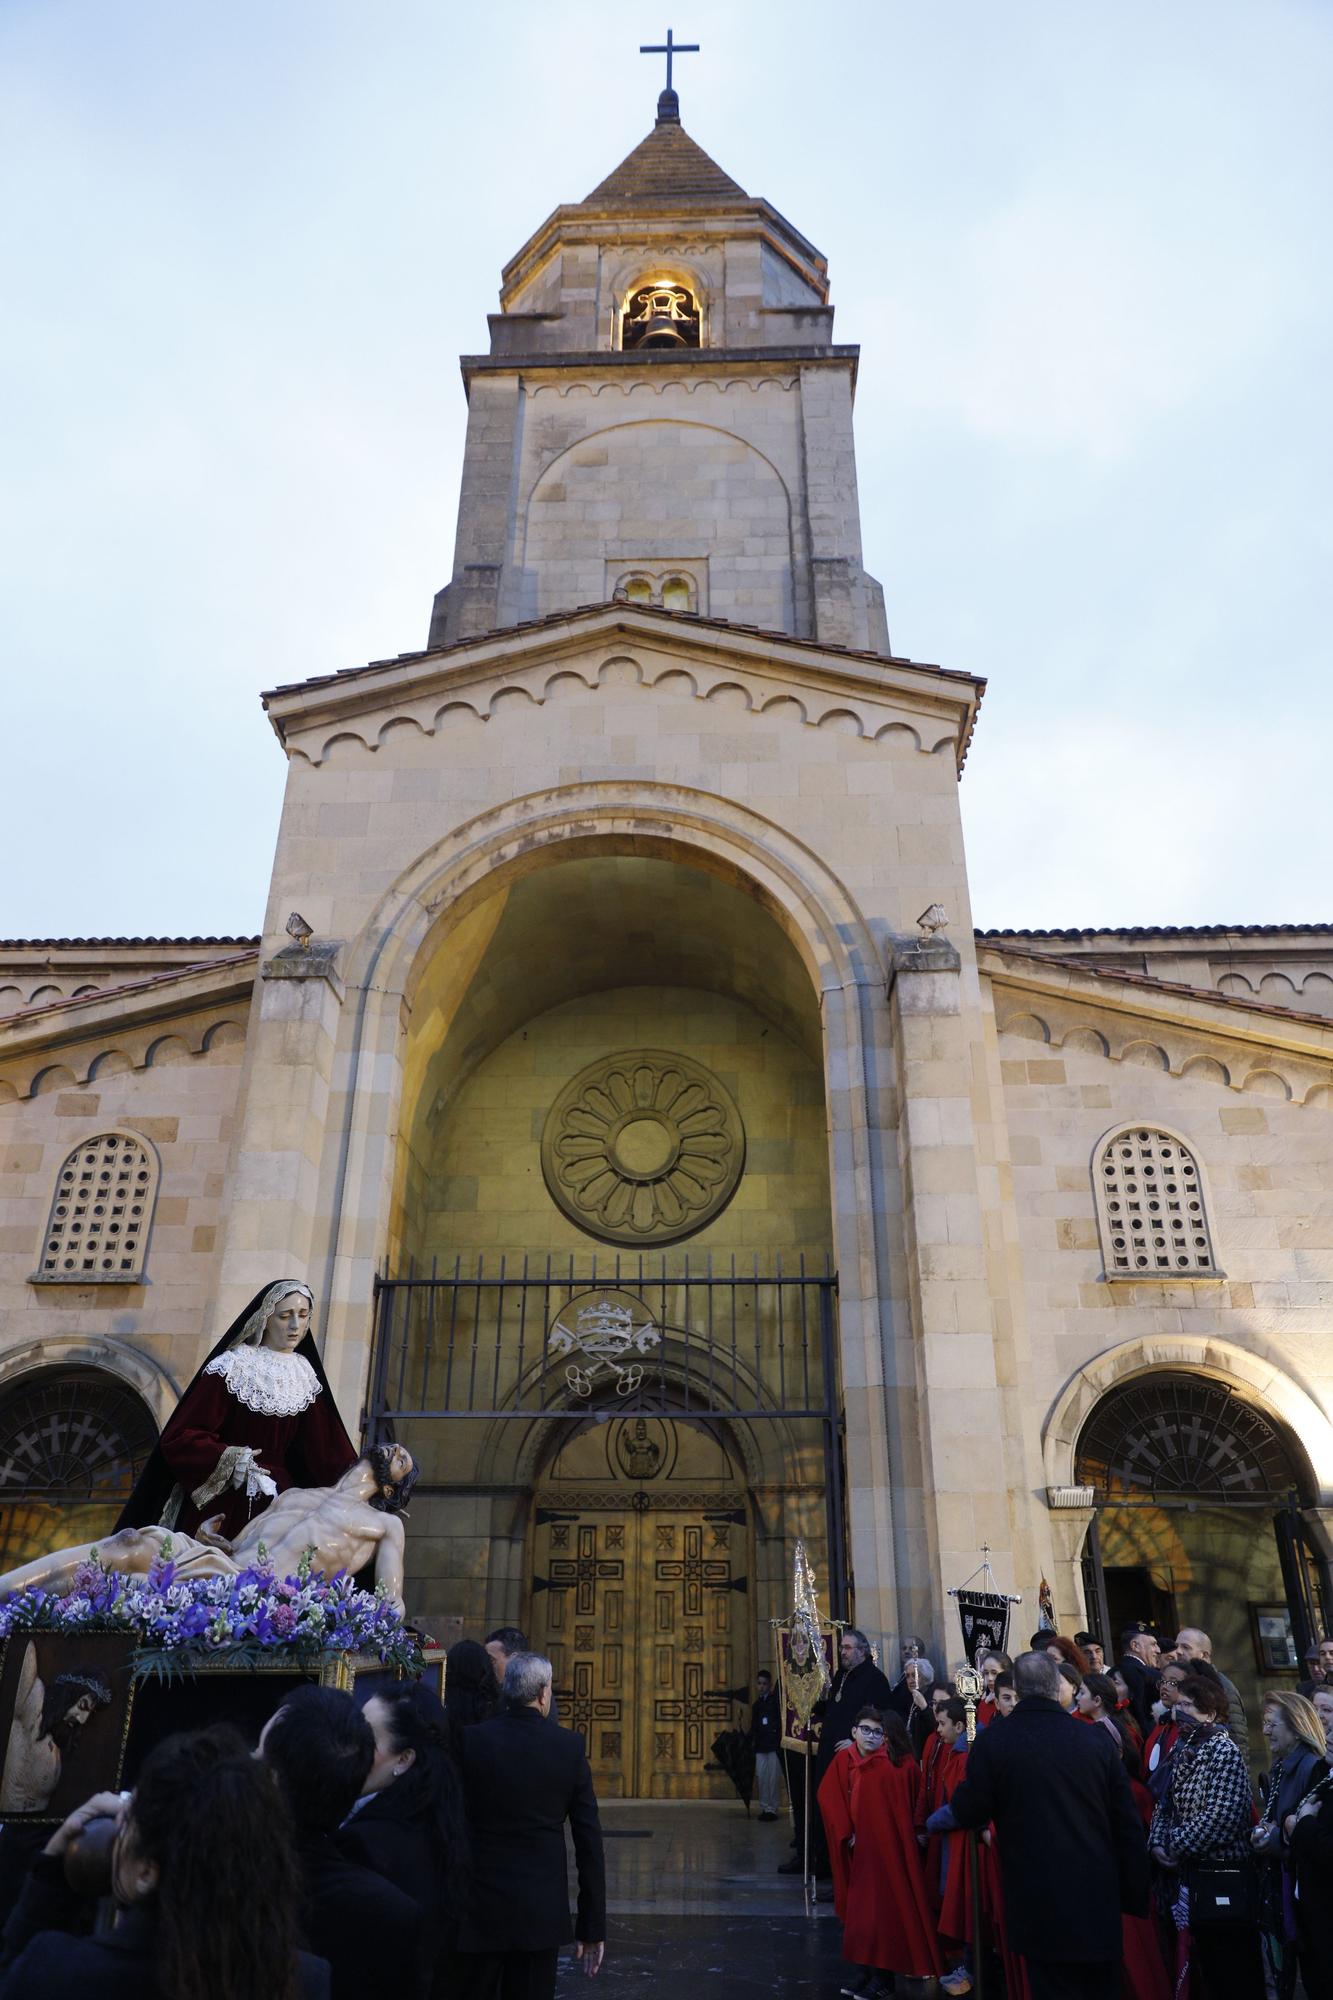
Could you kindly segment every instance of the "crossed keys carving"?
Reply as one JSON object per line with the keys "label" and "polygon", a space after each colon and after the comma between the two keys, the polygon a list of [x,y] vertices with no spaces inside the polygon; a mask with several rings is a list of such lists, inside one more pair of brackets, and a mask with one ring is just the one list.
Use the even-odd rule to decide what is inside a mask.
{"label": "crossed keys carving", "polygon": [[565,1370],[566,1383],[576,1396],[588,1398],[599,1380],[613,1379],[616,1395],[625,1398],[643,1385],[644,1367],[634,1356],[645,1354],[660,1345],[661,1334],[638,1300],[624,1291],[584,1294],[569,1302],[550,1328],[549,1348],[556,1357],[579,1355]]}

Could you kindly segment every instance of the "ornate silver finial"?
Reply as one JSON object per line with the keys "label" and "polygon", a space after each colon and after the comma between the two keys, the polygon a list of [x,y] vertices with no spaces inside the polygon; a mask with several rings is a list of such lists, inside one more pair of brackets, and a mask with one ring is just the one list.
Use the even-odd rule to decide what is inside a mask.
{"label": "ornate silver finial", "polygon": [[299,912],[293,911],[289,916],[285,928],[286,932],[294,941],[298,949],[304,951],[309,948],[309,942],[313,934],[313,929]]}
{"label": "ornate silver finial", "polygon": [[922,935],[917,944],[923,947],[931,942],[935,934],[946,930],[949,922],[949,917],[942,905],[935,901],[916,920]]}

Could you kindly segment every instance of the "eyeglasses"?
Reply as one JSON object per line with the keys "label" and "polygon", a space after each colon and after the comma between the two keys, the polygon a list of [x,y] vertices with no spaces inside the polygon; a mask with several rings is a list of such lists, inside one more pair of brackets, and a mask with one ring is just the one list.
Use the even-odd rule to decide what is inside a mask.
{"label": "eyeglasses", "polygon": [[856,1733],[864,1738],[883,1740],[885,1735],[884,1730],[873,1725],[859,1724],[856,1727]]}

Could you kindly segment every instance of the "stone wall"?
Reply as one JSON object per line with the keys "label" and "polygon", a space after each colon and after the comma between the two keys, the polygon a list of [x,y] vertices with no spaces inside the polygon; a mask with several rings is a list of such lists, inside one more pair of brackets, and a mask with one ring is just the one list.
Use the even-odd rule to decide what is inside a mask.
{"label": "stone wall", "polygon": [[640,1048],[679,1051],[701,1063],[721,1081],[740,1108],[746,1131],[745,1169],[728,1207],[688,1242],[689,1253],[747,1260],[804,1252],[821,1266],[831,1246],[823,1083],[820,1067],[745,1005],[715,992],[625,988],[581,997],[535,1019],[506,1040],[460,1087],[439,1136],[416,1220],[413,1249],[419,1263],[462,1255],[466,1265],[479,1251],[607,1253],[555,1206],[543,1178],[539,1143],[551,1104],[569,1079],[599,1056]]}
{"label": "stone wall", "polygon": [[[1234,1035],[1194,1033],[1182,1048],[1159,1019],[1135,1024],[1109,1006],[1101,1017],[1091,1001],[1058,1014],[1044,1002],[999,988],[993,995],[1001,1027],[994,1048],[1007,1125],[1017,1281],[1025,1307],[1031,1360],[1028,1399],[1043,1426],[1048,1479],[1072,1482],[1077,1432],[1099,1394],[1115,1382],[1158,1367],[1200,1372],[1230,1384],[1283,1425],[1306,1457],[1312,1486],[1326,1490],[1333,1471],[1333,1363],[1326,1334],[1333,1293],[1333,1216],[1326,1192],[1333,1179],[1333,1122],[1318,1075],[1320,1028],[1310,1048],[1263,1052],[1263,1018],[1237,1018]],[[1104,1136],[1123,1125],[1165,1130],[1187,1145],[1199,1167],[1217,1264],[1224,1276],[1185,1278],[1108,1277],[1093,1181],[1094,1156]],[[1208,1564],[1176,1564],[1175,1588],[1181,1616],[1223,1635],[1229,1653],[1248,1659],[1250,1638],[1229,1577],[1251,1567],[1268,1597],[1275,1597],[1272,1523],[1240,1514],[1210,1547]],[[1067,1626],[1084,1613],[1078,1561],[1089,1515],[1052,1515],[1056,1538],[1055,1600]],[[1278,1069],[1253,1064],[1279,1064],[1308,1101],[1299,1102]],[[1061,1022],[1058,1048],[1046,1017]]]}
{"label": "stone wall", "polygon": [[[35,1082],[13,1069],[26,1094],[0,1097],[0,1372],[7,1375],[40,1362],[90,1361],[111,1368],[139,1388],[159,1424],[202,1357],[244,1046],[244,1012],[232,1009],[221,1017],[204,1014],[157,1027],[152,1036],[107,1030],[95,1042],[62,1046]],[[73,1147],[108,1130],[136,1135],[148,1145],[160,1170],[141,1283],[31,1283],[39,1267],[59,1171]],[[0,1094],[13,1089],[0,1069]]]}

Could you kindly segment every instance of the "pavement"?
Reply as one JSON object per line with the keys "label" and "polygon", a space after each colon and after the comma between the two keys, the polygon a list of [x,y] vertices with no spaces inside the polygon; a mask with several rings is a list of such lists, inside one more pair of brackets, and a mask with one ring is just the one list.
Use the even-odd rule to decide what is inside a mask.
{"label": "pavement", "polygon": [[[601,1805],[608,1878],[609,1935],[606,1963],[588,2000],[628,2000],[629,1994],[673,1994],[681,2000],[751,2000],[751,1996],[780,1996],[780,2000],[836,1999],[843,1969],[838,1921],[827,1903],[806,1916],[800,1876],[778,1876],[776,1867],[792,1853],[788,1821],[764,1825],[737,1802],[610,1801]],[[586,1990],[572,1958],[562,1961],[559,1988],[562,2000]]]}

